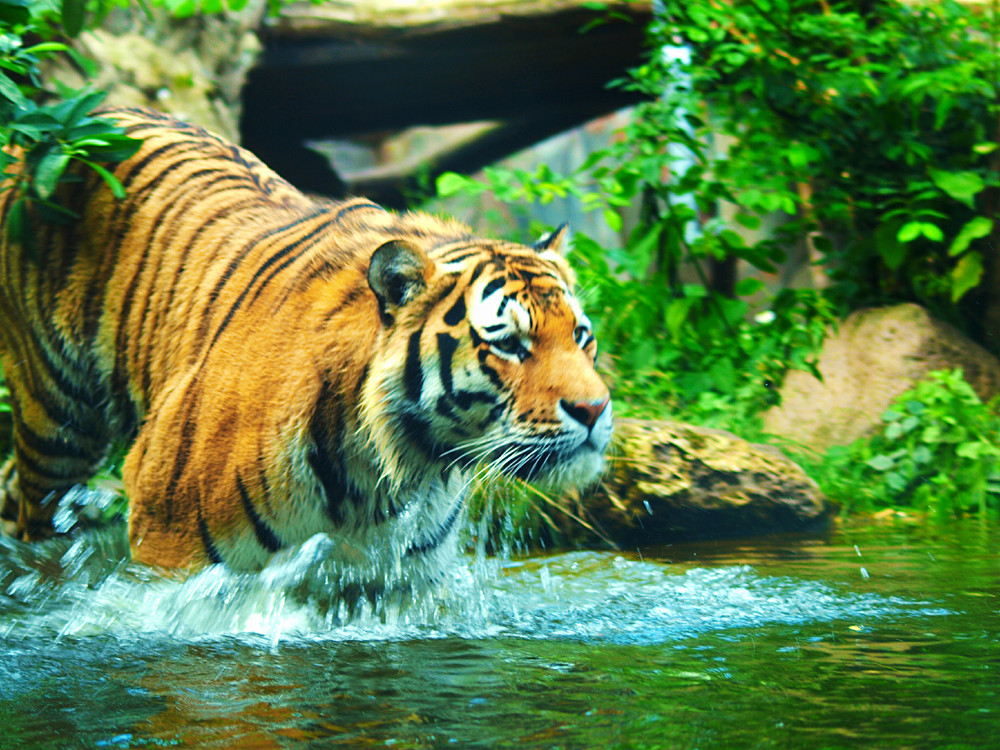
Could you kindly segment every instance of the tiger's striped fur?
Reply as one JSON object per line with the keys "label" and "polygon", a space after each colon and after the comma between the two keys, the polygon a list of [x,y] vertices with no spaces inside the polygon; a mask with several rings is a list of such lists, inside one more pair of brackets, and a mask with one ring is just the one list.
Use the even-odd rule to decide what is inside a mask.
{"label": "tiger's striped fur", "polygon": [[[101,466],[113,441],[134,441],[123,466],[133,558],[149,564],[190,569],[221,561],[236,569],[259,569],[276,550],[326,531],[346,559],[379,553],[390,567],[441,563],[454,537],[472,471],[483,460],[499,472],[560,483],[590,482],[600,471],[611,428],[610,395],[593,368],[596,346],[587,320],[572,293],[572,274],[556,250],[562,231],[531,247],[473,237],[461,224],[418,213],[396,215],[364,199],[318,203],[295,190],[248,153],[201,129],[150,111],[125,109],[106,112],[144,145],[114,172],[128,192],[121,202],[92,174],[60,188],[60,199],[82,217],[70,226],[37,223],[34,253],[5,239],[0,255],[0,354],[14,413],[14,454],[0,473],[0,509],[16,535],[28,540],[48,534],[58,498]],[[1,208],[6,219],[12,201],[8,191]]]}

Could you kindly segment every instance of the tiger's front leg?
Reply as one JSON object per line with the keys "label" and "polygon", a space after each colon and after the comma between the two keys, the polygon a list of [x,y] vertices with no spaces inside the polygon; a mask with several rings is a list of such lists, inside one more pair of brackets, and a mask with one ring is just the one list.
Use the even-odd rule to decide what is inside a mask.
{"label": "tiger's front leg", "polygon": [[16,472],[14,456],[10,455],[0,469],[0,534],[14,537],[17,533],[17,523],[20,510],[20,501],[16,494]]}
{"label": "tiger's front leg", "polygon": [[[74,412],[72,420],[58,418],[65,402],[54,401],[50,394],[40,394],[28,387],[32,381],[9,377],[8,382],[15,405],[14,413],[13,452],[0,469],[0,531],[23,541],[33,541],[50,537],[56,533],[52,520],[63,496],[73,487],[87,482],[102,465],[106,455],[108,442],[106,438],[74,425],[82,422]],[[99,424],[99,416],[93,415],[91,424]],[[36,385],[44,380],[36,378]]]}

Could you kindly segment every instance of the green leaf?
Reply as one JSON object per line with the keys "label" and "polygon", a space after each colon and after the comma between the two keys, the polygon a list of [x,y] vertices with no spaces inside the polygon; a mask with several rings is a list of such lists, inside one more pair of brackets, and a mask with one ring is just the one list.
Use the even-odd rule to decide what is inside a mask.
{"label": "green leaf", "polygon": [[960,457],[974,460],[980,458],[986,451],[989,446],[979,441],[962,443],[956,446],[956,455]]}
{"label": "green leaf", "polygon": [[976,216],[964,225],[953,241],[948,251],[950,256],[955,256],[960,254],[966,250],[972,241],[989,235],[993,228],[994,224],[993,220],[983,216]]}
{"label": "green leaf", "polygon": [[903,263],[907,256],[907,248],[905,243],[897,238],[898,233],[893,225],[883,223],[876,231],[874,237],[877,251],[890,270],[897,270]]}
{"label": "green leaf", "polygon": [[734,218],[737,223],[750,230],[756,230],[760,228],[762,222],[760,217],[740,211],[735,213]]}
{"label": "green leaf", "polygon": [[465,193],[471,195],[476,195],[482,192],[485,188],[474,180],[465,176],[452,172],[445,172],[438,176],[436,183],[437,192],[439,196],[445,197],[459,193]]}
{"label": "green leaf", "polygon": [[956,303],[970,290],[978,285],[983,275],[983,265],[981,253],[973,251],[963,255],[951,272],[952,286],[951,302]]}
{"label": "green leaf", "polygon": [[920,222],[920,230],[924,237],[935,242],[940,242],[944,240],[944,235],[942,230],[936,225],[929,222]]}
{"label": "green leaf", "polygon": [[13,25],[24,24],[28,22],[30,18],[29,8],[31,4],[31,0],[2,0],[0,3],[0,21]]}
{"label": "green leaf", "polygon": [[738,282],[735,287],[735,294],[740,297],[745,297],[753,295],[765,289],[765,283],[759,279],[752,277],[746,277]]}
{"label": "green leaf", "polygon": [[53,52],[64,52],[70,50],[67,45],[57,42],[43,42],[22,50],[22,54],[37,54]]}
{"label": "green leaf", "polygon": [[83,28],[86,15],[86,0],[61,0],[61,11],[62,25],[68,36],[75,37],[79,35]]}
{"label": "green leaf", "polygon": [[908,243],[914,240],[921,235],[921,222],[916,221],[912,221],[903,225],[898,231],[896,239],[901,243]]}
{"label": "green leaf", "polygon": [[15,201],[10,210],[5,226],[7,234],[7,239],[12,242],[24,245],[27,232],[30,225],[28,211],[28,203],[26,198],[22,197]]}
{"label": "green leaf", "polygon": [[28,101],[19,88],[6,74],[0,72],[0,94],[18,108],[23,109],[28,106]]}
{"label": "green leaf", "polygon": [[104,181],[112,191],[115,198],[121,200],[126,197],[126,192],[123,186],[120,182],[112,173],[102,166],[88,160],[81,160],[95,171]]}
{"label": "green leaf", "polygon": [[884,454],[880,454],[875,456],[867,462],[868,466],[877,471],[886,471],[892,468],[895,464],[892,458]]}
{"label": "green leaf", "polygon": [[902,492],[907,487],[907,482],[903,475],[895,471],[889,471],[886,475],[885,480],[889,488],[895,492]]}
{"label": "green leaf", "polygon": [[681,330],[687,320],[689,312],[696,300],[691,298],[684,297],[672,300],[666,311],[665,318],[665,322],[672,339],[677,340],[680,336]]}
{"label": "green leaf", "polygon": [[974,197],[985,188],[985,184],[981,176],[975,172],[969,171],[951,172],[930,168],[929,173],[932,180],[936,186],[951,197],[973,208]]}
{"label": "green leaf", "polygon": [[602,213],[606,223],[613,231],[620,232],[623,227],[623,221],[621,216],[614,210],[610,208],[606,208]]}
{"label": "green leaf", "polygon": [[70,157],[59,149],[53,149],[40,160],[34,174],[33,184],[36,191],[41,198],[48,199],[54,191],[65,169]]}

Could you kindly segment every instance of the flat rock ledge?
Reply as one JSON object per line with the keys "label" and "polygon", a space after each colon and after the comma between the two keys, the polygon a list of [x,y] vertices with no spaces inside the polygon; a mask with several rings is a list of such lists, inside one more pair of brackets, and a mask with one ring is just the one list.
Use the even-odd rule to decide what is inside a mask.
{"label": "flat rock ledge", "polygon": [[822,495],[815,482],[796,464],[774,447],[753,443],[723,431],[666,421],[617,419],[608,472],[597,491],[575,500],[577,514],[589,520],[603,539],[620,547],[663,544],[687,540],[749,536],[780,532],[821,530],[837,508]]}

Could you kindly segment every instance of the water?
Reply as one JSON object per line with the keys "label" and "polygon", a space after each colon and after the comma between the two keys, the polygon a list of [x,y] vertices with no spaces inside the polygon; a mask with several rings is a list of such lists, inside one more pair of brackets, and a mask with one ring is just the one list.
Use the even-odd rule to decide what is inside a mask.
{"label": "water", "polygon": [[911,525],[848,527],[820,537],[785,536],[740,542],[675,546],[622,553],[576,552],[514,560],[465,559],[436,594],[408,605],[346,607],[331,597],[318,542],[250,577],[213,569],[181,582],[129,564],[122,529],[93,532],[74,543],[59,541],[32,546],[0,541],[0,748],[258,747],[721,748],[993,747],[1000,732],[1000,567],[997,528],[968,522],[932,534]]}

